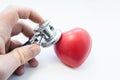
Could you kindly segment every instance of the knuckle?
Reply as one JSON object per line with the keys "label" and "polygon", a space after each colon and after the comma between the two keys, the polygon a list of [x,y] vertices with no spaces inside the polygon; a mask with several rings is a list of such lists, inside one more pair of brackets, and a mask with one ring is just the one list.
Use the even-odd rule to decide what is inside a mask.
{"label": "knuckle", "polygon": [[25,59],[24,50],[19,49],[21,48],[17,48],[14,50],[17,55],[17,58],[21,65],[25,63],[26,60]]}

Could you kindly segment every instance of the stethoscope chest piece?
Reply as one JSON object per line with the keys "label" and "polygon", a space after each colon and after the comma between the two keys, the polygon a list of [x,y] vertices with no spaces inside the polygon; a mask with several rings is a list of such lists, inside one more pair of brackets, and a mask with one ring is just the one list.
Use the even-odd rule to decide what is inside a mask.
{"label": "stethoscope chest piece", "polygon": [[53,26],[52,27],[47,19],[46,22],[45,20],[42,24],[38,24],[40,25],[36,27],[34,31],[35,31],[35,33],[33,37],[29,40],[31,44],[32,43],[35,43],[42,46],[43,47],[47,47],[53,45],[57,42],[59,42],[57,41],[61,38],[61,34],[62,34],[60,30],[54,29]]}

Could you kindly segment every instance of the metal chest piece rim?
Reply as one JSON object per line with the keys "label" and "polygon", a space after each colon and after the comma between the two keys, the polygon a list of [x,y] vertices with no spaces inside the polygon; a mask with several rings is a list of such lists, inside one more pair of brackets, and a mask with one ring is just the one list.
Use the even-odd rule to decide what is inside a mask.
{"label": "metal chest piece rim", "polygon": [[39,43],[42,47],[48,47],[55,44],[57,42],[58,42],[61,37],[62,34],[60,30],[54,29],[53,26],[51,26],[49,21],[48,20],[44,21],[41,25],[40,23],[38,27],[36,27],[35,32],[39,32],[41,35],[42,33],[41,40]]}

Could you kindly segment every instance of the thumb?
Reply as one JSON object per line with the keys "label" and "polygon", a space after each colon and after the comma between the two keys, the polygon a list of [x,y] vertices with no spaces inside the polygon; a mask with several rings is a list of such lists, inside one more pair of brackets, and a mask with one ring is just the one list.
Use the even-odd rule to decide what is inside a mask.
{"label": "thumb", "polygon": [[0,54],[5,54],[5,43],[3,39],[3,38],[0,37]]}
{"label": "thumb", "polygon": [[30,44],[32,45],[29,45],[17,48],[12,51],[8,54],[8,57],[16,58],[15,59],[17,62],[18,63],[20,64],[16,64],[19,66],[26,63],[28,61],[33,58],[37,55],[38,55],[40,51],[40,47],[39,46],[35,44]]}
{"label": "thumb", "polygon": [[[0,58],[1,59],[0,62],[0,68],[1,66],[0,71],[0,75],[4,75],[2,77],[3,79],[2,80],[5,79],[7,79],[19,66],[25,63],[36,56],[38,53],[39,55],[40,50],[39,46],[35,44],[30,44],[32,45],[29,45],[17,48],[5,55],[1,55]],[[2,79],[1,78],[0,76],[0,80]]]}

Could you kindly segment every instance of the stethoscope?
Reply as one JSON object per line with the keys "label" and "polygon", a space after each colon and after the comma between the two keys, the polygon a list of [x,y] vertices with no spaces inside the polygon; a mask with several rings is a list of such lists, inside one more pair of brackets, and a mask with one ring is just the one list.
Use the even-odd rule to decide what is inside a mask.
{"label": "stethoscope", "polygon": [[24,45],[33,44],[41,45],[43,47],[47,47],[53,45],[57,42],[58,42],[58,41],[61,37],[62,34],[60,30],[56,29],[52,26],[51,26],[49,21],[47,20],[44,21],[40,24],[37,26],[36,26],[35,30],[34,28],[35,33],[32,38],[27,41]]}
{"label": "stethoscope", "polygon": [[[84,61],[87,58],[86,55],[88,56],[90,48],[91,48],[91,39],[89,35],[86,31],[81,29],[82,28],[78,28],[78,31],[74,32],[78,34],[79,34],[77,42],[75,43],[76,36],[74,34],[74,39],[73,39],[72,38],[71,43],[72,41],[73,40],[74,43],[71,45],[74,46],[76,45],[74,44],[78,43],[78,40],[81,40],[83,44],[80,44],[80,42],[77,46],[77,48],[69,47],[64,49],[61,47],[65,47],[63,46],[65,45],[61,44],[61,41],[65,40],[63,39],[64,33],[62,35],[62,32],[60,30],[56,29],[52,26],[51,26],[49,21],[47,20],[45,21],[42,22],[44,23],[37,25],[39,26],[36,26],[35,30],[34,28],[35,33],[32,38],[27,41],[24,45],[32,44],[36,44],[41,46],[43,47],[47,47],[53,45],[55,45],[55,48],[54,48],[57,55],[60,60],[65,64],[71,67],[79,67]],[[58,44],[57,43],[62,45],[60,46],[61,45],[56,45]],[[87,41],[84,39],[88,39]],[[68,37],[70,38],[69,34]],[[86,41],[83,41],[84,40]],[[59,48],[60,47],[62,48]],[[71,49],[68,49],[69,48]]]}

